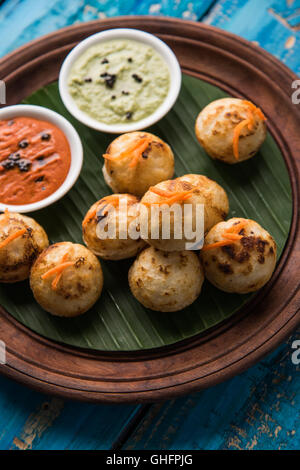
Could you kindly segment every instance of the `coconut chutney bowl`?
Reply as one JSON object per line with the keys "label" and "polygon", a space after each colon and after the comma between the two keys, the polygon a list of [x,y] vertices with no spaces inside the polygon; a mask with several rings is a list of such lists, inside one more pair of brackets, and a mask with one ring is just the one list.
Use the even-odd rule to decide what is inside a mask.
{"label": "coconut chutney bowl", "polygon": [[80,42],[67,56],[61,68],[59,78],[59,89],[62,100],[69,111],[81,122],[94,129],[104,132],[118,134],[147,128],[154,124],[167,114],[174,104],[178,96],[181,85],[181,71],[177,58],[168,45],[154,35],[137,29],[123,28],[116,28],[96,33]]}

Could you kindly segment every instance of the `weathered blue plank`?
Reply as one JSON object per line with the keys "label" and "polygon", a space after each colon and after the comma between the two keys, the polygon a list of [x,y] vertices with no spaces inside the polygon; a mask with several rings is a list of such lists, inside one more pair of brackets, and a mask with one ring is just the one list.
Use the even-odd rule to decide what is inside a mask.
{"label": "weathered blue plank", "polygon": [[277,57],[298,74],[300,73],[300,0],[252,0],[248,1],[244,0],[220,0],[212,9],[205,19],[205,22],[234,33],[256,43]]}
{"label": "weathered blue plank", "polygon": [[291,361],[292,350],[289,343],[283,346],[264,360],[241,375],[210,389],[194,395],[170,401],[162,405],[155,405],[141,424],[126,444],[126,449],[167,449],[171,450],[182,449],[211,449],[300,449],[300,434],[299,430],[300,420],[300,389],[299,366],[294,365]]}
{"label": "weathered blue plank", "polygon": [[0,8],[0,26],[1,30],[0,57],[29,41],[40,36],[58,29],[75,23],[113,16],[137,14],[144,15],[164,15],[193,20],[199,19],[215,1],[213,0],[161,0],[125,0],[90,0],[86,1],[78,0],[6,0]]}
{"label": "weathered blue plank", "polygon": [[138,406],[115,406],[97,405],[73,402],[41,394],[33,391],[5,378],[0,377],[0,449],[56,449],[85,449],[89,450],[98,449],[109,449],[121,431],[139,408]]}

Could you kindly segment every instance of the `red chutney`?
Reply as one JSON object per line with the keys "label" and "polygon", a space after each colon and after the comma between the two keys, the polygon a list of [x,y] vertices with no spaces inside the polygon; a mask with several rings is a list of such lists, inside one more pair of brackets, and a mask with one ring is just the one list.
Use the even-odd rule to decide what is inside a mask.
{"label": "red chutney", "polygon": [[53,193],[62,185],[69,171],[71,160],[71,153],[69,143],[63,132],[56,126],[48,122],[26,117],[17,117],[12,119],[0,121],[0,202],[11,205],[30,204],[44,199]]}

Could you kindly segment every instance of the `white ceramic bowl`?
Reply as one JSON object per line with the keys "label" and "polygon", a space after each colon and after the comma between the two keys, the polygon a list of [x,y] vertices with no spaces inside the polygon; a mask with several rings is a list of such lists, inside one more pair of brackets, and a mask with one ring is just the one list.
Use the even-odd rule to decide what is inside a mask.
{"label": "white ceramic bowl", "polygon": [[[66,107],[73,116],[86,125],[97,130],[109,133],[122,133],[139,130],[149,127],[161,119],[171,108],[174,104],[180,91],[181,83],[181,70],[177,58],[171,49],[162,41],[154,35],[135,29],[118,28],[120,29],[112,29],[97,33],[80,42],[68,55],[64,61],[60,71],[59,80],[59,89],[61,97]],[[77,105],[69,93],[68,86],[68,80],[71,69],[74,63],[86,50],[92,46],[113,39],[129,39],[144,43],[152,47],[159,53],[166,63],[169,69],[170,75],[170,85],[169,92],[163,103],[158,107],[156,111],[146,118],[136,122],[127,124],[106,124],[95,119],[79,109]]]}
{"label": "white ceramic bowl", "polygon": [[42,200],[30,204],[18,205],[11,205],[0,203],[0,211],[4,211],[6,207],[9,211],[23,213],[32,212],[47,207],[61,198],[69,191],[76,181],[81,171],[83,159],[83,150],[80,138],[77,132],[71,124],[61,115],[47,108],[33,105],[15,105],[2,108],[0,110],[0,120],[11,119],[18,116],[25,116],[49,122],[61,129],[65,135],[69,143],[71,151],[71,165],[67,176],[63,183],[54,193]]}

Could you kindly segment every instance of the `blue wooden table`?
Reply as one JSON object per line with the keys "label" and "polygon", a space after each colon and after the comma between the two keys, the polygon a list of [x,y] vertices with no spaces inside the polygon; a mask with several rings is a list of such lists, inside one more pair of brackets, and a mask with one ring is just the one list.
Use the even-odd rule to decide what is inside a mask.
{"label": "blue wooden table", "polygon": [[[238,377],[205,391],[161,404],[145,405],[97,405],[77,403],[39,394],[0,376],[0,449],[174,449],[300,449],[299,417],[300,401],[300,386],[299,367],[292,363],[292,343],[300,335],[296,331],[294,336],[265,359]],[[205,22],[242,36],[266,49],[299,74],[300,70],[300,0],[101,0],[0,0],[0,56],[37,37],[65,26],[84,21],[120,15],[139,14],[164,15]]]}

